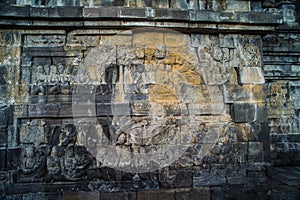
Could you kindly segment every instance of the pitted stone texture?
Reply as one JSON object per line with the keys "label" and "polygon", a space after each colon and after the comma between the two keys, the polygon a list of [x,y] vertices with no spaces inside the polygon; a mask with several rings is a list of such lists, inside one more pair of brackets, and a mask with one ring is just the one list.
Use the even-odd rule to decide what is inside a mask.
{"label": "pitted stone texture", "polygon": [[244,67],[240,69],[240,74],[241,80],[240,80],[242,84],[263,84],[265,83],[264,76],[262,70],[262,68],[258,67]]}
{"label": "pitted stone texture", "polygon": [[89,200],[96,200],[100,199],[100,193],[98,192],[64,192],[63,195],[62,200],[80,200],[84,199]]}
{"label": "pitted stone texture", "polygon": [[256,120],[257,116],[257,105],[252,103],[236,103],[234,104],[233,105],[234,121],[237,122],[252,122]]}

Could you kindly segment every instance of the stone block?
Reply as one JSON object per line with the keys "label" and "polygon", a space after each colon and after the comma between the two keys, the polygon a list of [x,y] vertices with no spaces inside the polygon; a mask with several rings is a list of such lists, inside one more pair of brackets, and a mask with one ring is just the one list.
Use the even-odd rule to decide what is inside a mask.
{"label": "stone block", "polygon": [[175,198],[175,190],[146,190],[142,191],[138,191],[137,194],[137,200],[148,200],[159,199],[170,200],[174,200]]}
{"label": "stone block", "polygon": [[38,200],[42,200],[47,199],[47,197],[45,193],[30,193],[28,194],[23,194],[23,196],[22,200],[31,200],[33,199]]}
{"label": "stone block", "polygon": [[111,103],[112,101],[112,95],[110,94],[100,95],[102,94],[96,94],[95,97],[95,103]]}
{"label": "stone block", "polygon": [[7,157],[6,153],[6,149],[2,148],[0,150],[0,171],[3,170],[7,169],[6,168],[7,158],[6,155]]}
{"label": "stone block", "polygon": [[129,32],[127,35],[125,31],[124,33],[111,36],[101,36],[100,43],[100,45],[128,45],[128,46],[132,45],[132,36]]}
{"label": "stone block", "polygon": [[268,122],[253,122],[255,123],[251,123],[251,125],[254,136],[253,140],[249,140],[249,141],[258,142],[256,141],[266,142],[266,143],[270,141],[270,139],[268,129]]}
{"label": "stone block", "polygon": [[103,116],[112,115],[112,108],[111,104],[106,104],[100,103],[102,104],[97,104],[96,107],[97,116]]}
{"label": "stone block", "polygon": [[220,13],[216,12],[206,11],[203,10],[199,11],[195,11],[189,12],[190,16],[190,20],[193,21],[197,21],[201,22],[202,20],[202,22],[213,21],[218,22],[220,19]]}
{"label": "stone block", "polygon": [[266,97],[267,91],[266,85],[256,85],[252,84],[250,85],[246,84],[242,86],[242,87],[246,93],[248,97],[247,100],[251,102],[264,102],[266,101]]}
{"label": "stone block", "polygon": [[258,138],[254,137],[256,136],[253,129],[252,128],[250,124],[246,123],[238,123],[237,125],[236,123],[237,137],[237,141],[239,142],[256,141],[260,138]]}
{"label": "stone block", "polygon": [[20,161],[21,155],[21,149],[19,148],[11,148],[7,149],[7,155],[10,155],[8,156],[7,157],[7,170],[15,170],[19,168],[21,163]]}
{"label": "stone block", "polygon": [[224,187],[211,187],[211,199],[216,200],[221,200],[225,199],[224,192],[225,194],[224,189]]}
{"label": "stone block", "polygon": [[116,7],[103,7],[99,8],[83,8],[83,17],[86,18],[115,18],[120,17],[120,8]]}
{"label": "stone block", "polygon": [[130,105],[126,103],[115,103],[111,104],[97,104],[96,107],[96,115],[99,116],[116,115],[130,115],[131,113]]}
{"label": "stone block", "polygon": [[[33,60],[33,66],[35,67],[39,65],[45,66],[49,65],[50,67],[51,63],[51,58],[49,57],[34,57]],[[31,42],[38,43],[37,41],[40,39],[41,39],[46,36],[44,36],[38,37],[40,36],[33,36],[27,35],[25,41],[26,39],[25,44],[27,46],[31,46],[31,43]],[[33,44],[36,48],[39,45]],[[44,47],[45,45],[44,43],[49,41],[44,41],[43,43]],[[48,51],[45,49],[43,49],[44,51],[41,52]],[[41,49],[37,49],[37,50],[41,50]]]}
{"label": "stone block", "polygon": [[251,103],[234,103],[232,107],[232,111],[234,122],[251,122],[256,121],[257,117],[257,106],[258,108],[257,104]]}
{"label": "stone block", "polygon": [[265,104],[266,103],[257,103],[257,107],[256,120],[254,121],[261,122],[267,122],[268,120],[267,121],[268,117],[268,113],[267,108]]}
{"label": "stone block", "polygon": [[228,11],[248,11],[250,10],[249,3],[248,1],[239,1],[231,0],[227,0],[226,2],[226,6]]}
{"label": "stone block", "polygon": [[246,100],[250,99],[249,95],[244,89],[242,86],[235,84],[227,84],[223,86],[224,88],[224,99],[225,103],[232,103],[238,101],[248,101]]}
{"label": "stone block", "polygon": [[82,191],[78,192],[63,192],[63,195],[62,200],[83,200],[81,199],[88,200],[98,200],[100,199],[100,195],[99,192],[89,192],[91,191],[87,192]]}
{"label": "stone block", "polygon": [[30,7],[30,16],[32,17],[43,18],[47,18],[49,17],[48,8],[42,8],[34,7]]}
{"label": "stone block", "polygon": [[187,172],[181,171],[183,172],[178,172],[176,175],[175,179],[173,183],[174,187],[177,188],[191,187],[193,183],[192,177],[193,179],[193,173],[191,172]]}
{"label": "stone block", "polygon": [[248,149],[247,151],[248,147],[248,143],[244,142],[238,142],[233,145],[233,151],[236,155],[239,163],[244,163],[247,161]]}
{"label": "stone block", "polygon": [[7,127],[5,126],[0,126],[0,148],[2,147],[6,147],[7,145],[8,140],[7,133]]}
{"label": "stone block", "polygon": [[211,196],[210,189],[209,187],[198,187],[200,188],[194,187],[196,188],[186,189],[176,189],[175,192],[175,199],[195,200],[210,200]]}
{"label": "stone block", "polygon": [[52,8],[47,8],[49,9],[48,12],[49,12],[48,15],[50,18],[82,18],[83,14],[82,8],[80,7],[54,7]]}
{"label": "stone block", "polygon": [[225,185],[226,183],[226,177],[215,174],[209,173],[198,176],[194,176],[193,179],[193,185],[194,187],[211,186]]}
{"label": "stone block", "polygon": [[148,94],[129,94],[125,95],[125,100],[130,101],[144,101],[148,100],[149,97]]}
{"label": "stone block", "polygon": [[80,117],[78,116],[87,117],[96,117],[96,105],[94,104],[80,104],[76,105],[73,105],[72,108],[71,113],[72,111],[73,116]]}
{"label": "stone block", "polygon": [[[28,116],[31,117],[58,117],[60,114],[60,105],[56,104],[32,104],[28,105]],[[66,111],[65,109],[62,110]]]}
{"label": "stone block", "polygon": [[253,162],[257,162],[262,161],[263,151],[263,143],[259,142],[249,142],[248,153],[248,161]]}
{"label": "stone block", "polygon": [[60,103],[59,112],[59,117],[73,117],[73,110],[72,110],[73,108],[71,103],[62,103],[61,105]]}
{"label": "stone block", "polygon": [[[154,28],[154,31],[146,31],[148,32],[141,31],[137,29],[138,30],[133,30],[132,35],[133,33],[133,39],[132,44],[138,46],[146,45],[150,45],[152,46],[164,44],[164,35],[162,31],[158,29],[156,32]],[[152,53],[151,51],[151,54],[154,54],[154,48]],[[146,51],[145,53],[147,53]]]}
{"label": "stone block", "polygon": [[276,14],[267,13],[261,12],[238,12],[236,15],[236,19],[237,21],[241,21],[249,23],[267,23],[280,24],[282,21],[282,19],[280,15]]}
{"label": "stone block", "polygon": [[146,16],[147,13],[146,10],[147,12],[146,8],[122,8],[120,11],[120,17],[123,18],[146,18],[147,14]]}
{"label": "stone block", "polygon": [[108,192],[100,193],[100,199],[103,200],[136,200],[137,196],[136,198],[136,192],[120,191],[122,192]]}
{"label": "stone block", "polygon": [[229,185],[242,185],[247,184],[248,180],[247,177],[239,176],[235,176],[233,177],[227,177],[227,181]]}
{"label": "stone block", "polygon": [[[48,95],[46,98],[47,103],[50,104],[66,103],[71,103],[73,99],[72,100],[72,95]],[[31,103],[33,103],[32,101]]]}
{"label": "stone block", "polygon": [[251,1],[250,4],[251,11],[257,12],[261,12],[262,10],[262,6],[260,1]]}
{"label": "stone block", "polygon": [[239,67],[240,78],[240,82],[243,84],[264,84],[265,82],[264,75],[261,67],[241,67],[240,69]]}
{"label": "stone block", "polygon": [[175,20],[173,19],[182,20],[189,20],[189,12],[185,11],[176,10],[164,9],[156,9],[155,12],[155,18],[158,19],[170,19]]}
{"label": "stone block", "polygon": [[0,85],[5,85],[6,83],[7,73],[8,75],[7,69],[5,65],[0,65]]}
{"label": "stone block", "polygon": [[20,6],[5,6],[0,9],[0,16],[7,17],[29,17],[30,15],[30,7],[26,6],[18,7]]}

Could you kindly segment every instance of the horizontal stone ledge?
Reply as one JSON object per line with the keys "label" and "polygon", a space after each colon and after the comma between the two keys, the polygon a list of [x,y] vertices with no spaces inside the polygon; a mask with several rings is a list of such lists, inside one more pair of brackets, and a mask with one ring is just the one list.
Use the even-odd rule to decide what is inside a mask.
{"label": "horizontal stone ledge", "polygon": [[275,142],[282,143],[282,141],[289,142],[299,142],[300,140],[300,134],[296,133],[290,133],[288,134],[271,134],[270,136],[270,140],[271,142]]}
{"label": "horizontal stone ledge", "polygon": [[94,19],[94,20],[107,19],[117,20],[130,19],[140,20],[147,19],[157,21],[167,20],[172,21],[210,22],[217,23],[226,22],[224,23],[258,24],[262,25],[266,24],[273,25],[278,25],[283,23],[281,14],[274,13],[256,12],[216,12],[203,10],[203,11],[184,10],[172,9],[164,9],[160,8],[156,9],[148,8],[137,8],[115,7],[84,8],[82,7],[40,7],[42,8],[34,7],[27,7],[10,6],[0,9],[0,17],[5,17],[39,19],[54,20],[69,19],[83,20]]}
{"label": "horizontal stone ledge", "polygon": [[274,25],[236,24],[237,23],[228,24],[230,23],[212,22],[203,22],[181,21],[177,21],[163,20],[159,21],[151,20],[147,21],[143,20],[138,20],[134,21],[128,20],[102,20],[104,19],[98,20],[68,20],[70,21],[64,20],[60,21],[56,20],[47,20],[35,19],[31,20],[25,19],[5,19],[0,21],[0,28],[42,28],[40,27],[54,29],[52,28],[62,29],[70,27],[80,29],[93,28],[93,29],[101,27],[102,28],[114,28],[127,29],[143,27],[173,28],[179,31],[188,32],[207,33],[208,31],[211,33],[218,33],[222,32],[235,33],[235,32],[240,33],[248,33],[248,31],[252,31],[252,34],[257,33],[265,33],[276,30]]}
{"label": "horizontal stone ledge", "polygon": [[[285,45],[281,44],[280,44],[281,46],[269,46],[267,45],[263,46],[263,51],[264,55],[277,56],[299,56],[300,52],[300,46],[296,46],[292,44]],[[279,43],[277,44],[279,45]]]}

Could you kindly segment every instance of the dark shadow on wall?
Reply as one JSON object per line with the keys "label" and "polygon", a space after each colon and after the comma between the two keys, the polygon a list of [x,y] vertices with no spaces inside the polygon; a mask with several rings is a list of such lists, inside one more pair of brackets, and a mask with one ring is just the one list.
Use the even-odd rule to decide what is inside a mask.
{"label": "dark shadow on wall", "polygon": [[296,1],[296,19],[299,24],[300,22],[300,1]]}

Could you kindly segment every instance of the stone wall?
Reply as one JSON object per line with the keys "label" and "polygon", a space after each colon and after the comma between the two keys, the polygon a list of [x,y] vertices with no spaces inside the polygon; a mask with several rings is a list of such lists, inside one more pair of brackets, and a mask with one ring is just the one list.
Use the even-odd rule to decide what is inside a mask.
{"label": "stone wall", "polygon": [[[266,178],[266,168],[270,166],[282,166],[299,165],[300,157],[299,135],[300,121],[299,93],[300,89],[299,30],[296,14],[296,1],[213,1],[54,1],[10,1],[1,2],[0,17],[0,91],[0,195],[5,199],[120,199],[151,199],[155,198],[172,199],[214,199],[237,198],[244,194],[254,198],[260,190],[269,188]],[[266,198],[271,194],[262,192],[259,197]]]}

